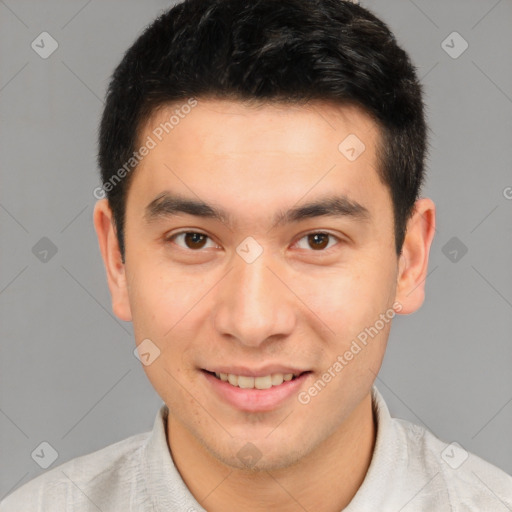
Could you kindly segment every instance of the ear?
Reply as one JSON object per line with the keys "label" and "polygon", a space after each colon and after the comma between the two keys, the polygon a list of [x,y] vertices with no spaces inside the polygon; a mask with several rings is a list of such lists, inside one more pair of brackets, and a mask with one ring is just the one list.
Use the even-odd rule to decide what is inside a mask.
{"label": "ear", "polygon": [[125,265],[122,260],[114,222],[112,213],[107,199],[101,199],[96,203],[93,216],[94,224],[98,239],[100,249],[106,271],[107,280],[111,295],[113,312],[120,319],[124,321],[131,321],[132,318],[128,294]]}
{"label": "ear", "polygon": [[431,199],[423,198],[416,201],[413,214],[407,224],[407,229],[401,254],[398,263],[399,267],[397,281],[396,299],[402,306],[398,314],[411,314],[420,308],[424,301],[425,293],[425,283],[428,267],[429,252],[435,231],[435,205]]}

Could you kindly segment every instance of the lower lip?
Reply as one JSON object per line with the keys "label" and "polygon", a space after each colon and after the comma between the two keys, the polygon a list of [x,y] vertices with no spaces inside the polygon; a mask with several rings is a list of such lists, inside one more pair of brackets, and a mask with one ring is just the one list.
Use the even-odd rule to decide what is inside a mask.
{"label": "lower lip", "polygon": [[217,378],[213,375],[205,371],[201,371],[211,385],[216,393],[225,401],[240,410],[248,412],[262,412],[271,411],[277,408],[284,402],[292,396],[298,394],[300,388],[311,373],[304,373],[292,380],[288,381],[284,381],[281,385],[262,390],[258,389],[247,389],[236,387],[228,383]]}

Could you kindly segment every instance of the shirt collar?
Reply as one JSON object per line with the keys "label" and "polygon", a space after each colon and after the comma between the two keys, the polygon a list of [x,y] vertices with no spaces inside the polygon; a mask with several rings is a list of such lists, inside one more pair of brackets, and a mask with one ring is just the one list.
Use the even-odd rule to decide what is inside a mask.
{"label": "shirt collar", "polygon": [[382,396],[374,385],[372,391],[372,403],[376,427],[376,439],[373,453],[369,468],[362,484],[348,506],[344,510],[344,512],[354,512],[364,510],[379,510],[383,511],[392,510],[400,500],[400,483],[406,479],[405,471],[409,463],[408,456],[407,443],[402,430],[397,428],[395,421],[391,416],[388,408]]}
{"label": "shirt collar", "polygon": [[143,456],[143,471],[148,498],[152,504],[155,511],[183,510],[183,511],[206,512],[197,502],[186,485],[173,462],[166,435],[168,415],[169,411],[167,406],[163,403],[156,416],[152,432],[145,445]]}

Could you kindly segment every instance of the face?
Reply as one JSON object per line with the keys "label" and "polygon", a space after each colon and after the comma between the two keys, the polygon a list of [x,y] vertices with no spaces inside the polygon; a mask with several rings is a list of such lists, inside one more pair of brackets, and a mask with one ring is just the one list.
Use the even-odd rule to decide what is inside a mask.
{"label": "face", "polygon": [[137,345],[145,340],[152,362],[143,368],[152,384],[169,408],[173,427],[184,430],[215,458],[233,467],[244,467],[244,450],[255,451],[264,469],[284,467],[303,458],[341,429],[368,394],[382,361],[393,315],[405,307],[396,291],[400,267],[395,251],[392,206],[389,191],[378,178],[375,150],[379,135],[376,124],[359,109],[318,103],[307,106],[248,106],[232,101],[201,100],[166,133],[161,128],[179,106],[160,109],[140,132],[141,144],[152,139],[155,144],[137,166],[127,197],[125,230],[126,258],[116,277],[109,279],[116,315],[133,322]]}

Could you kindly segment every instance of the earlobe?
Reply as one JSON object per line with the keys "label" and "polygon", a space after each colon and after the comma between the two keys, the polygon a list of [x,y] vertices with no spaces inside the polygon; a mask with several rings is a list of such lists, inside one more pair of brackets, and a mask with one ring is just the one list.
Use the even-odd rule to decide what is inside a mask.
{"label": "earlobe", "polygon": [[402,250],[399,260],[396,299],[402,306],[400,314],[409,314],[418,310],[424,302],[425,292],[425,282],[428,269],[429,254],[435,231],[435,205],[431,199],[423,198],[416,201],[413,214],[407,224],[407,230]]}
{"label": "earlobe", "polygon": [[131,321],[132,317],[129,300],[125,265],[122,261],[120,250],[112,214],[109,204],[107,199],[101,199],[96,203],[93,216],[94,224],[103,261],[105,266],[107,281],[111,295],[113,312],[120,319],[124,321]]}

